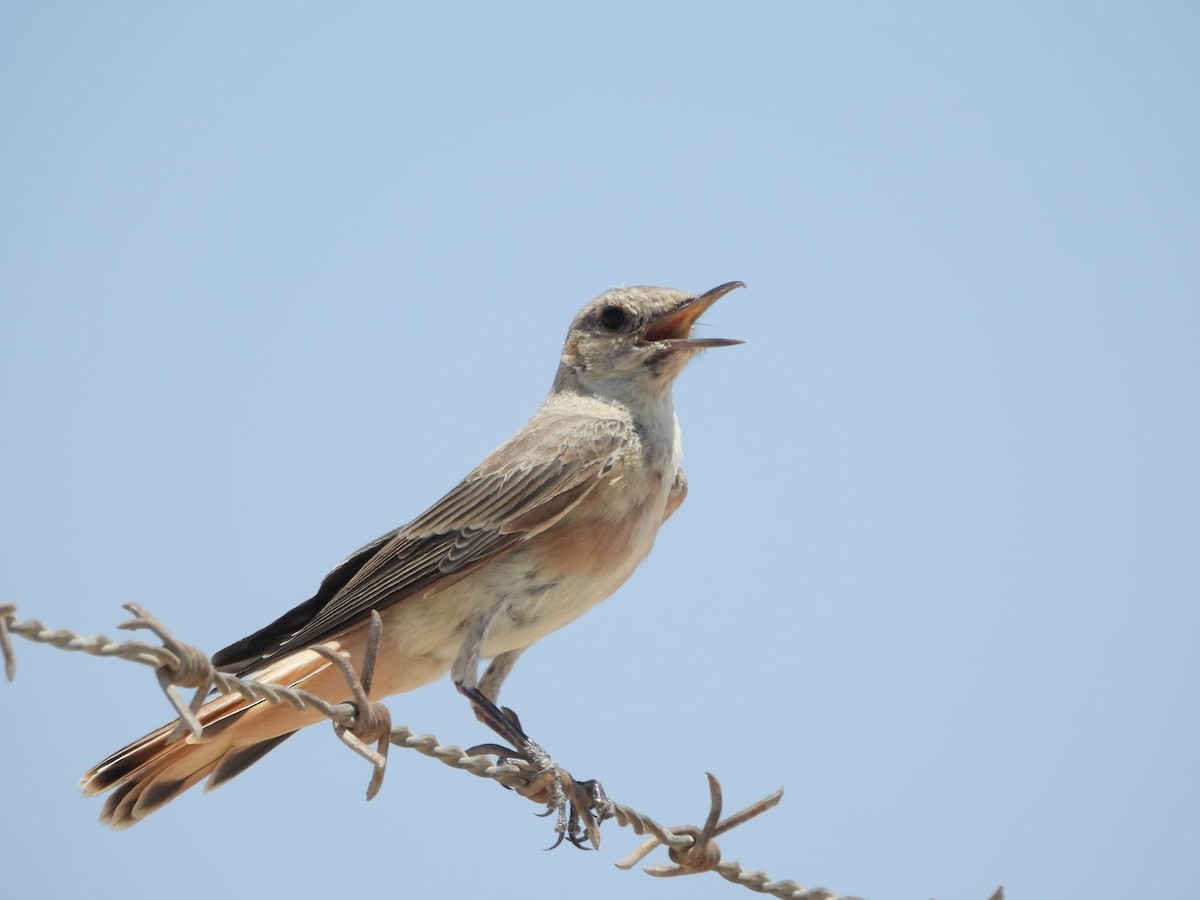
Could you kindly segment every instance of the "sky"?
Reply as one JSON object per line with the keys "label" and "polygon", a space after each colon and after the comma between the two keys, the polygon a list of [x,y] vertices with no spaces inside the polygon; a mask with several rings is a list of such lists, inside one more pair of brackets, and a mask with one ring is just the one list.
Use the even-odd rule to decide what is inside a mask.
{"label": "sky", "polygon": [[[1200,61],[1200,13],[1194,3],[1020,2],[555,5],[5,3],[0,8],[0,599],[51,626],[114,635],[125,602],[141,602],[185,640],[214,652],[310,596],[324,573],[359,545],[417,515],[526,420],[547,392],[568,321],[589,298],[617,284],[660,284],[698,292],[735,278],[748,284],[708,312],[701,334],[746,340],[692,362],[675,389],[691,493],[641,568],[613,598],[526,653],[503,691],[531,733],[564,766],[667,825],[704,821],[708,770],[720,777],[730,811],[784,786],[781,806],[720,840],[726,856],[767,874],[866,898],[1062,897],[1187,896],[1200,892],[1200,705],[1200,416]],[[17,680],[0,686],[0,825],[12,897],[61,897],[168,884],[174,898],[360,890],[425,896],[731,898],[743,890],[711,874],[659,881],[612,866],[640,839],[609,824],[598,852],[545,851],[553,832],[526,800],[412,753],[394,749],[382,793],[364,803],[369,768],[318,725],[216,792],[194,791],[126,833],[104,830],[75,782],[85,768],[169,716],[148,669],[17,642]],[[490,739],[447,680],[389,701],[395,720],[463,747]]]}

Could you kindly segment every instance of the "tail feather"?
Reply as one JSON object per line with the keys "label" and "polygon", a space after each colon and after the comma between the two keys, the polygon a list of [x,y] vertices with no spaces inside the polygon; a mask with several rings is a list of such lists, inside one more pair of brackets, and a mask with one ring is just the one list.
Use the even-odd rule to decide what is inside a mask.
{"label": "tail feather", "polygon": [[152,812],[159,808],[208,775],[217,763],[213,760],[196,769],[182,779],[169,779],[155,778],[122,784],[107,800],[100,816],[101,823],[120,831],[130,827]]}
{"label": "tail feather", "polygon": [[106,800],[99,817],[102,824],[113,826],[116,816],[116,810],[131,792],[139,785],[135,782],[128,782],[117,787]]}
{"label": "tail feather", "polygon": [[[200,739],[189,734],[172,741],[167,740],[176,723],[169,723],[110,755],[83,775],[79,783],[85,795],[92,796],[111,790],[100,815],[101,822],[116,829],[128,828],[207,777],[207,789],[215,788],[246,769],[300,728],[321,718],[317,712],[259,701],[249,701],[234,693],[211,698],[197,713],[203,727]],[[322,656],[305,650],[280,660],[255,675],[259,680],[304,687],[318,694],[324,688],[345,691],[335,686],[339,675]]]}
{"label": "tail feather", "polygon": [[134,777],[147,765],[153,761],[166,743],[166,735],[175,726],[173,724],[164,726],[117,751],[90,769],[80,778],[80,786],[85,796],[95,796],[113,788]]}
{"label": "tail feather", "polygon": [[242,772],[296,732],[294,731],[258,743],[233,749],[227,752],[216,765],[205,787],[206,791],[218,787]]}

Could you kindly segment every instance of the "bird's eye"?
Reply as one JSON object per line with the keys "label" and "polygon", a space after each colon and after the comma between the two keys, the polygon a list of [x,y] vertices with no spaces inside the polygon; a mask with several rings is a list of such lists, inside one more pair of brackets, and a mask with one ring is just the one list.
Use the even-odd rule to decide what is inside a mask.
{"label": "bird's eye", "polygon": [[627,322],[627,314],[620,307],[614,306],[607,306],[601,311],[599,319],[601,324],[607,329],[611,331],[617,331]]}

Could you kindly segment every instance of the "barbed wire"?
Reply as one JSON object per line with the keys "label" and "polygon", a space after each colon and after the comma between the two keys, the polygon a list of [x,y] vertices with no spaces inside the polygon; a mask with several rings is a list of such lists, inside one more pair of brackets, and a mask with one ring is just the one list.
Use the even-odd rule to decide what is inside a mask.
{"label": "barbed wire", "polygon": [[[166,627],[138,604],[124,605],[135,618],[117,626],[124,630],[148,629],[160,639],[161,646],[135,640],[116,641],[104,635],[82,636],[68,629],[50,629],[38,620],[20,621],[14,604],[0,605],[0,649],[8,681],[14,680],[16,667],[11,635],[68,651],[122,659],[154,668],[159,685],[179,717],[171,738],[190,732],[198,739],[203,731],[196,714],[211,690],[316,711],[332,722],[337,737],[374,767],[366,799],[375,797],[382,785],[390,745],[413,750],[453,768],[496,782],[559,815],[557,844],[565,838],[582,847],[584,839],[599,847],[599,825],[608,819],[649,838],[615,865],[628,871],[659,846],[666,846],[672,865],[649,865],[642,870],[655,877],[674,877],[710,871],[735,884],[786,900],[860,900],[819,887],[807,888],[792,880],[774,880],[761,871],[744,869],[739,862],[723,859],[715,838],[776,806],[783,796],[782,788],[732,816],[722,818],[723,798],[719,780],[709,772],[710,812],[703,826],[666,826],[629,806],[588,792],[591,782],[578,782],[561,766],[548,771],[520,758],[514,750],[493,743],[467,748],[443,744],[432,734],[417,734],[404,725],[392,725],[389,708],[368,698],[382,628],[377,613],[373,614],[370,637],[361,672],[355,672],[345,656],[323,646],[310,647],[336,666],[346,681],[352,699],[336,704],[301,689],[260,682],[216,670],[202,651],[177,639]],[[179,688],[193,688],[197,691],[189,703],[181,697]],[[1001,887],[988,900],[1004,900]],[[564,793],[570,813],[564,813]]]}

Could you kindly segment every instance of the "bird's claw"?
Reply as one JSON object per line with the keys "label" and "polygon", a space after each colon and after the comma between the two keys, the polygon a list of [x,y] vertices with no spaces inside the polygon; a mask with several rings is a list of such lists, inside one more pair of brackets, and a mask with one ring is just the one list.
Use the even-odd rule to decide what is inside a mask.
{"label": "bird's claw", "polygon": [[499,760],[521,765],[531,775],[525,785],[513,787],[526,798],[546,805],[545,817],[553,813],[556,817],[555,831],[558,837],[549,849],[557,848],[564,840],[584,850],[586,842],[596,849],[600,841],[599,824],[614,815],[613,805],[597,781],[578,782],[564,769],[560,768],[546,751],[527,736],[516,713],[510,707],[497,707],[493,699],[477,688],[458,685],[459,690],[468,698],[477,717],[512,746],[482,744],[467,750],[468,755],[482,753],[495,754]]}
{"label": "bird's claw", "polygon": [[559,837],[549,849],[554,849],[565,840],[581,850],[598,849],[600,840],[600,826],[603,821],[614,816],[612,804],[600,783],[594,780],[578,782],[565,770],[557,769],[551,802],[548,806],[547,815],[552,811],[557,813],[555,831]]}
{"label": "bird's claw", "polygon": [[547,850],[555,849],[565,841],[581,849],[597,849],[600,841],[600,823],[614,816],[613,805],[597,780],[578,781],[565,769],[560,767],[543,748],[527,738],[518,742],[522,748],[516,749],[497,743],[478,744],[463,751],[468,755],[490,754],[501,761],[515,764],[531,774],[528,781],[515,789],[528,799],[545,804],[545,811],[535,814],[541,817],[555,816],[555,841]]}

